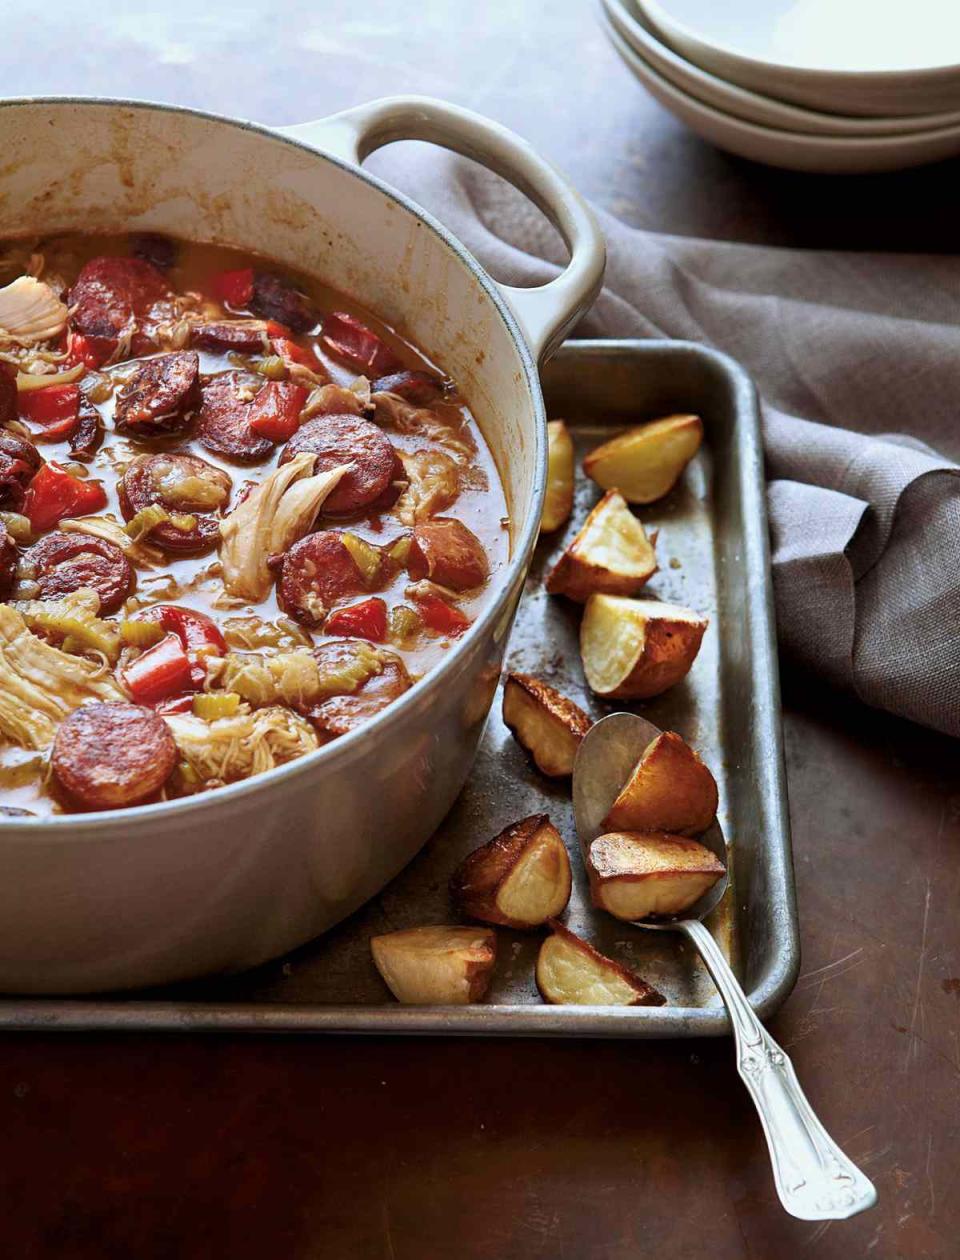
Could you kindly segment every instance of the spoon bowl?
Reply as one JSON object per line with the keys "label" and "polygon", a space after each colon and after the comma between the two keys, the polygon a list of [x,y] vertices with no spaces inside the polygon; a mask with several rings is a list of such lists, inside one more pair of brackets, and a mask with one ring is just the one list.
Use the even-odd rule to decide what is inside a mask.
{"label": "spoon bowl", "polygon": [[[608,715],[593,725],[581,743],[575,763],[573,777],[573,800],[578,840],[585,860],[591,844],[603,831],[602,823],[631,772],[650,743],[662,733],[654,724],[632,713],[621,712]],[[723,898],[729,883],[727,848],[721,827],[716,820],[698,840],[724,863],[725,873],[700,899],[680,915],[664,915],[636,921],[636,926],[656,930],[672,929],[682,919],[702,920],[712,912]]]}
{"label": "spoon bowl", "polygon": [[[738,1071],[757,1108],[770,1154],[776,1187],[783,1207],[793,1216],[806,1220],[845,1219],[872,1206],[876,1201],[876,1189],[824,1129],[801,1088],[789,1057],[759,1022],[725,956],[701,920],[718,905],[730,882],[726,874],[681,915],[652,917],[634,924],[641,928],[682,933],[696,947],[727,1008],[736,1045]],[[585,860],[592,842],[602,833],[604,818],[649,744],[662,732],[652,723],[632,713],[615,713],[597,722],[582,740],[574,766],[573,797],[578,839]],[[721,828],[716,820],[700,840],[727,865],[727,852]]]}

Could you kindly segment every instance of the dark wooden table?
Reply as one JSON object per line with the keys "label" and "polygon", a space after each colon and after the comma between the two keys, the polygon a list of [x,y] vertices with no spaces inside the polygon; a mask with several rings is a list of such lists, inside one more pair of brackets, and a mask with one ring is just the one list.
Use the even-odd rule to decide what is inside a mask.
{"label": "dark wooden table", "polygon": [[[0,1039],[0,1251],[6,1260],[284,1256],[288,1260],[700,1260],[787,1257],[952,1260],[960,1253],[960,1212],[953,1182],[960,1169],[960,931],[960,786],[954,742],[871,712],[788,674],[785,721],[804,952],[801,980],[773,1025],[830,1128],[878,1184],[880,1206],[854,1222],[817,1227],[785,1219],[775,1199],[757,1120],[736,1078],[728,1042],[660,1044],[37,1036]],[[648,99],[609,50],[587,3],[453,5],[447,1],[240,6],[221,2],[128,7],[111,0],[82,8],[51,0],[31,18],[5,23],[0,59],[4,94],[82,93],[169,100],[276,123],[304,120],[379,95],[416,90],[471,104],[519,130],[570,173],[587,195],[634,224],[664,231],[797,246],[954,250],[959,182],[954,165],[874,180],[813,179],[755,168],[703,146]]]}

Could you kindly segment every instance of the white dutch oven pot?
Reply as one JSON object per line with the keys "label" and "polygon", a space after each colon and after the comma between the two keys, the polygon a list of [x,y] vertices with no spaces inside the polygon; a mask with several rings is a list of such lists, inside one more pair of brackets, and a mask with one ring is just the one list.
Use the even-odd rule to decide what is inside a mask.
{"label": "white dutch oven pot", "polygon": [[[0,237],[66,231],[153,230],[246,248],[311,273],[356,296],[425,351],[458,382],[489,442],[505,483],[513,524],[512,557],[485,612],[441,665],[366,727],[298,761],[251,780],[194,798],[109,812],[0,824],[0,991],[73,992],[156,983],[248,967],[301,944],[337,922],[382,888],[415,854],[445,815],[466,779],[495,689],[501,661],[537,532],[545,481],[545,421],[536,367],[595,298],[605,265],[603,240],[586,206],[558,173],[508,130],[466,111],[427,98],[381,100],[316,122],[277,131],[181,109],[129,102],[54,99],[0,102]],[[555,223],[572,253],[566,272],[548,284],[528,291],[497,284],[437,221],[358,166],[371,151],[400,138],[432,141],[481,161],[521,188]]]}

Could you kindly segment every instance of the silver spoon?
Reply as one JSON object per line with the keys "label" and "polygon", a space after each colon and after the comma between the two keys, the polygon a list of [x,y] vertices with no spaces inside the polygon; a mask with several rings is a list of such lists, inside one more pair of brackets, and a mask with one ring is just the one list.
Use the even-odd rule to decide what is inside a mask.
{"label": "silver spoon", "polygon": [[[757,1108],[769,1149],[777,1191],[785,1211],[803,1220],[842,1220],[874,1206],[877,1196],[874,1185],[847,1157],[822,1126],[801,1089],[790,1059],[759,1022],[730,966],[702,920],[717,906],[729,886],[726,874],[683,917],[673,916],[635,922],[646,930],[682,932],[695,945],[726,1005],[735,1038],[738,1070]],[[601,831],[602,821],[649,743],[661,733],[653,724],[631,713],[616,713],[594,724],[581,744],[574,768],[573,797],[578,837],[584,855]],[[727,864],[726,846],[718,823],[699,839]]]}

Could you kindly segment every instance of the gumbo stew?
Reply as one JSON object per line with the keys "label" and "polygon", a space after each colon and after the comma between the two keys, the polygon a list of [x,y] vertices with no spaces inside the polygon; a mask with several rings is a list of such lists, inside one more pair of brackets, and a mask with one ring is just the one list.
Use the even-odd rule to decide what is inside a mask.
{"label": "gumbo stew", "polygon": [[0,257],[0,795],[6,816],[123,807],[207,790],[271,769],[357,728],[409,688],[474,621],[509,547],[504,497],[491,456],[457,388],[424,355],[342,295],[237,251],[154,236],[111,238],[68,236],[33,244],[9,243]]}

